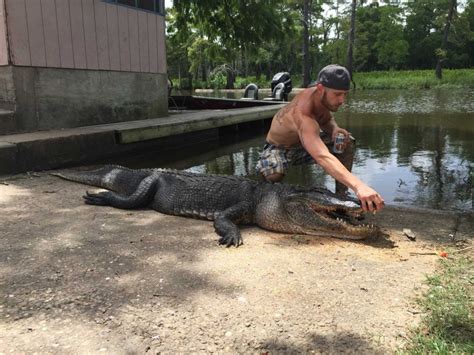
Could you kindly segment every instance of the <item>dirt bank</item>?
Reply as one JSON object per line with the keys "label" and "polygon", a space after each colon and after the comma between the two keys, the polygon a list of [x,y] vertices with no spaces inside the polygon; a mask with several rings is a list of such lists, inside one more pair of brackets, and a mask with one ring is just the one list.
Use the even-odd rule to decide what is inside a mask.
{"label": "dirt bank", "polygon": [[[472,243],[473,215],[388,208],[375,217],[387,235],[379,239],[356,243],[324,238],[278,234],[251,227],[243,228],[244,245],[237,249],[219,247],[211,222],[167,216],[148,210],[130,211],[84,205],[81,196],[87,187],[41,173],[0,179],[0,259],[1,263],[0,352],[78,353],[213,352],[243,353],[273,351],[331,353],[347,352],[386,353],[403,344],[409,328],[419,320],[419,314],[412,298],[422,291],[425,275],[432,272],[442,246],[453,242]],[[410,241],[401,231],[409,227],[417,236],[417,241]]]}

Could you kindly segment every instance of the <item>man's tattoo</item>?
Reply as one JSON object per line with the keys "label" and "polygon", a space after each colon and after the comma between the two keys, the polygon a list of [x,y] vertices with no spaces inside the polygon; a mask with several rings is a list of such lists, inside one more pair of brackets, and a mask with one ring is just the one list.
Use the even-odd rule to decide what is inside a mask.
{"label": "man's tattoo", "polygon": [[293,109],[294,104],[292,103],[290,103],[286,105],[286,106],[279,110],[275,116],[276,121],[280,124],[280,125],[284,123],[282,121],[285,115],[289,114],[289,111]]}

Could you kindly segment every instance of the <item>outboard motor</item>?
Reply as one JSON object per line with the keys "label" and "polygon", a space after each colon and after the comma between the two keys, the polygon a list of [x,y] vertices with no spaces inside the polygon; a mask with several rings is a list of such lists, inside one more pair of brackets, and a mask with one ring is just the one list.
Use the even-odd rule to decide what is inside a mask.
{"label": "outboard motor", "polygon": [[271,84],[272,96],[269,98],[265,98],[265,100],[284,101],[288,101],[288,95],[292,90],[292,81],[289,72],[280,72],[275,74],[272,80]]}
{"label": "outboard motor", "polygon": [[251,83],[247,85],[245,89],[243,98],[241,99],[247,99],[258,100],[258,90],[259,90],[257,85],[253,83]]}

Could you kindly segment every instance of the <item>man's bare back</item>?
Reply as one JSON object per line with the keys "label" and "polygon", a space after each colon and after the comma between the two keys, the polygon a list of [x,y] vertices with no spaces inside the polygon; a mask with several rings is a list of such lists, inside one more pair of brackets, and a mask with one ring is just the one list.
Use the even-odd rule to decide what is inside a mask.
{"label": "man's bare back", "polygon": [[[316,105],[313,97],[317,88],[313,87],[301,92],[288,104],[277,112],[273,120],[269,131],[266,138],[267,142],[275,145],[287,147],[287,148],[301,144],[298,129],[301,120],[311,118],[317,123],[319,127],[323,126],[331,119],[331,115],[328,109],[320,105]],[[319,131],[314,133],[319,135]]]}

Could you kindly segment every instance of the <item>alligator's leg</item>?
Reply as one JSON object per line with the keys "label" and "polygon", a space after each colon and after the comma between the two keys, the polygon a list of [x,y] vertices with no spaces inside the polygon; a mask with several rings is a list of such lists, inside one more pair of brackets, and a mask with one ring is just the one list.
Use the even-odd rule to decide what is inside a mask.
{"label": "alligator's leg", "polygon": [[86,204],[97,205],[104,205],[124,209],[133,209],[147,206],[153,198],[156,191],[156,188],[159,178],[153,175],[145,178],[140,182],[137,189],[130,196],[126,196],[113,192],[109,191],[92,194],[88,192],[83,196]]}
{"label": "alligator's leg", "polygon": [[236,224],[241,223],[250,222],[250,215],[251,205],[247,202],[243,201],[229,208],[218,214],[214,221],[214,227],[217,234],[221,237],[219,240],[219,244],[223,245],[224,244],[228,247],[232,245],[237,247],[243,244],[240,231]]}

